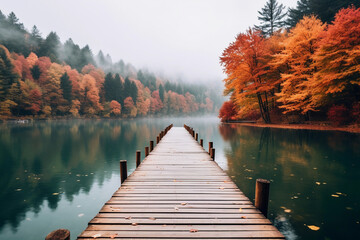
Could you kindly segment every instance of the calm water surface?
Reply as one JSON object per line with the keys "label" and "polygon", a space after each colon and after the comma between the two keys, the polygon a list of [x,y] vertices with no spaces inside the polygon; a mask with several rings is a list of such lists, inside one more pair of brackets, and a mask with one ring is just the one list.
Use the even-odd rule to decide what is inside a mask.
{"label": "calm water surface", "polygon": [[[360,134],[354,134],[330,131],[291,130],[248,127],[233,125],[221,125],[215,117],[210,118],[184,118],[142,119],[125,121],[117,120],[84,120],[40,122],[19,125],[13,124],[0,124],[0,240],[23,239],[34,240],[43,239],[50,231],[60,228],[67,228],[71,231],[72,239],[76,238],[119,186],[119,159],[128,159],[129,174],[135,167],[135,153],[137,149],[143,150],[150,140],[155,140],[158,132],[171,123],[178,127],[185,123],[194,127],[204,140],[206,147],[208,141],[212,140],[216,149],[216,159],[219,164],[233,179],[240,188],[249,198],[253,199],[256,178],[265,178],[271,181],[269,217],[288,239],[353,239],[360,235],[360,190]],[[320,228],[317,232],[310,229],[311,224]]]}

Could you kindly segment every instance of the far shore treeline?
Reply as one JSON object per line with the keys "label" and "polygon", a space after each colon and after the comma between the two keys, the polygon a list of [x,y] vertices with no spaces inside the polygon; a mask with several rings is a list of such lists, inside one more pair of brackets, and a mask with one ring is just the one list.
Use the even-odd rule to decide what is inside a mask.
{"label": "far shore treeline", "polygon": [[222,97],[215,90],[203,84],[193,84],[171,81],[164,77],[158,76],[147,70],[138,70],[130,64],[126,64],[121,60],[115,63],[112,62],[110,55],[106,55],[101,51],[94,57],[89,46],[81,48],[70,39],[62,44],[56,32],[50,32],[44,40],[35,25],[29,32],[12,11],[7,17],[0,10],[0,119],[23,118],[89,117],[132,117],[152,115],[158,115],[202,113],[211,113],[218,111]]}
{"label": "far shore treeline", "polygon": [[337,1],[299,0],[296,8],[288,10],[288,14],[284,14],[285,8],[282,4],[278,4],[276,0],[268,0],[262,11],[259,11],[261,24],[237,35],[236,39],[223,52],[220,61],[227,76],[225,80],[225,95],[230,95],[230,100],[224,103],[220,111],[222,121],[245,119],[250,120],[260,120],[266,123],[299,123],[311,121],[327,121],[335,125],[352,124],[360,124],[360,10],[358,1]]}

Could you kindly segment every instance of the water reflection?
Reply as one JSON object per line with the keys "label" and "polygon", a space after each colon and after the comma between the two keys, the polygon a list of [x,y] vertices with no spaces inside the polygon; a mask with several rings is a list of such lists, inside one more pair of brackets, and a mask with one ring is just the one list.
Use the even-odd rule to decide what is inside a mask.
{"label": "water reflection", "polygon": [[[230,148],[225,153],[228,163],[228,173],[247,196],[254,196],[254,183],[256,178],[266,178],[272,182],[271,190],[270,217],[274,222],[289,239],[344,239],[354,237],[360,233],[359,222],[360,207],[358,203],[360,199],[360,195],[356,187],[360,182],[358,178],[360,171],[359,163],[360,149],[360,136],[357,134],[303,130],[274,129],[249,127],[225,124],[219,126],[219,131],[224,140],[230,144]],[[309,225],[321,227],[318,231],[310,230]]]}

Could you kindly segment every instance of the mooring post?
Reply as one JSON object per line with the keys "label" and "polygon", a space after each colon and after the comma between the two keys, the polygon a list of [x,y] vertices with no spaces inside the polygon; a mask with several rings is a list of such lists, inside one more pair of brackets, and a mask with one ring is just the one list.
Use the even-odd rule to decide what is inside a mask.
{"label": "mooring post", "polygon": [[203,139],[200,139],[200,144],[202,148],[203,146]]}
{"label": "mooring post", "polygon": [[193,139],[195,136],[195,132],[196,131],[192,130],[192,135]]}
{"label": "mooring post", "polygon": [[213,161],[215,161],[215,148],[211,148],[211,155],[210,155]]}
{"label": "mooring post", "polygon": [[137,168],[140,164],[141,155],[141,151],[139,150],[137,150],[136,153],[136,166]]}
{"label": "mooring post", "polygon": [[255,199],[255,207],[259,209],[263,214],[266,218],[267,217],[268,207],[269,197],[269,193],[270,181],[263,179],[258,179],[256,180]]}
{"label": "mooring post", "polygon": [[149,154],[149,147],[147,147],[149,146],[145,147],[145,156],[146,158]]}
{"label": "mooring post", "polygon": [[55,230],[48,234],[45,238],[45,240],[70,240],[70,231],[66,229],[59,229]]}
{"label": "mooring post", "polygon": [[158,135],[156,139],[156,144],[158,144],[160,140]]}
{"label": "mooring post", "polygon": [[153,151],[154,145],[154,141],[150,141],[150,152]]}
{"label": "mooring post", "polygon": [[127,161],[125,160],[120,160],[120,172],[121,184],[126,180],[127,176]]}
{"label": "mooring post", "polygon": [[195,136],[195,140],[198,141],[198,133],[196,133]]}
{"label": "mooring post", "polygon": [[211,154],[211,150],[213,147],[213,142],[209,142],[209,154]]}

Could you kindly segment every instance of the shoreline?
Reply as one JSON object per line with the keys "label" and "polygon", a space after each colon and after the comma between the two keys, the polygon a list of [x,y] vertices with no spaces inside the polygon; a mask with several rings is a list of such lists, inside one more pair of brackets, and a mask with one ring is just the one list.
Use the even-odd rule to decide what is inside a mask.
{"label": "shoreline", "polygon": [[300,129],[309,130],[330,131],[340,131],[354,133],[360,133],[360,126],[358,125],[353,125],[341,127],[337,127],[325,125],[315,124],[289,124],[273,123],[269,124],[261,123],[224,123],[227,124],[233,124],[245,126],[260,127],[264,128],[268,127],[270,128],[291,129]]}

